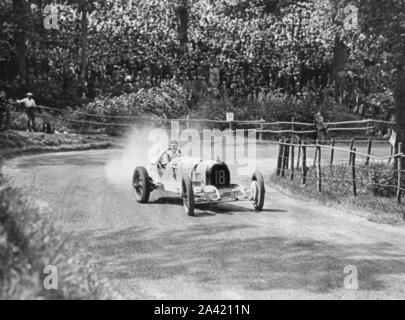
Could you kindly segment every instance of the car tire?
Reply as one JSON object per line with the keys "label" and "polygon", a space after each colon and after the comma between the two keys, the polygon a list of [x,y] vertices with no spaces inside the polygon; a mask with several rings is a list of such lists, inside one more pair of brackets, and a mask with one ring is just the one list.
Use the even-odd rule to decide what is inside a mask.
{"label": "car tire", "polygon": [[144,167],[138,167],[137,169],[136,167],[133,177],[133,186],[135,190],[136,198],[136,200],[140,203],[148,203],[150,195],[151,189],[151,183],[150,178],[147,171]]}
{"label": "car tire", "polygon": [[264,206],[265,196],[265,187],[263,175],[258,171],[253,174],[251,183],[252,187],[253,190],[254,188],[254,197],[252,200],[254,209],[257,211],[262,211]]}
{"label": "car tire", "polygon": [[186,214],[189,216],[195,216],[195,204],[194,193],[191,178],[187,176],[188,177],[183,177],[182,182],[182,195],[183,203],[185,210]]}

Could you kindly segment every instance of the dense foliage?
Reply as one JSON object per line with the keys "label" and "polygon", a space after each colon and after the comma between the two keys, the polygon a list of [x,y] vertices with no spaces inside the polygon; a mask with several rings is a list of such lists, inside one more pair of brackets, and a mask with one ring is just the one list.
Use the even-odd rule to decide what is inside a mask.
{"label": "dense foliage", "polygon": [[[158,87],[167,79],[173,79],[188,92],[188,107],[197,110],[204,102],[199,98],[210,96],[217,100],[244,101],[257,101],[276,94],[303,99],[308,95],[315,96],[312,109],[318,110],[323,108],[326,100],[332,97],[338,105],[343,104],[350,110],[369,117],[377,117],[388,120],[394,115],[394,101],[401,101],[398,67],[404,45],[404,4],[402,0],[363,0],[336,2],[329,0],[316,1],[232,0],[155,1],[137,0],[50,1],[0,0],[0,16],[3,23],[0,42],[1,56],[0,62],[1,82],[11,96],[22,95],[26,89],[34,91],[39,102],[63,108],[74,107],[97,97],[118,96]],[[43,23],[51,11],[43,12],[45,6],[52,3],[58,14],[57,29],[45,28]],[[358,20],[348,8],[349,3],[358,9]]]}

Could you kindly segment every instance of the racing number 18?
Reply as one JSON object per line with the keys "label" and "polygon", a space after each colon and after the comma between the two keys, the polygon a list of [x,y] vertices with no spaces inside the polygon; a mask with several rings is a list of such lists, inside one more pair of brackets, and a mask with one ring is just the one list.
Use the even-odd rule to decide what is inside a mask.
{"label": "racing number 18", "polygon": [[222,186],[226,184],[226,172],[223,170],[217,170],[216,169],[215,174],[216,185],[218,185]]}

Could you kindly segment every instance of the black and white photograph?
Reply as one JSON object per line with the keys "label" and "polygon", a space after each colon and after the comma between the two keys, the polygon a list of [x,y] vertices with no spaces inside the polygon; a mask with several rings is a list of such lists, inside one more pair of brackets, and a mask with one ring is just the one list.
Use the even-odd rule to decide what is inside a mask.
{"label": "black and white photograph", "polygon": [[405,0],[0,0],[0,300],[109,300],[152,301],[145,318],[195,319],[210,316],[252,317],[258,312],[253,301],[298,300],[405,300]]}

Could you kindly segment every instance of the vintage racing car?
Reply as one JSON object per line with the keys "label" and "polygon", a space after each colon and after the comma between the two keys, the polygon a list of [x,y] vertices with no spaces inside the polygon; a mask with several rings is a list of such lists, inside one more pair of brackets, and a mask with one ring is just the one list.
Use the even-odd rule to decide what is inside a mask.
{"label": "vintage racing car", "polygon": [[265,189],[264,180],[262,174],[258,171],[253,174],[251,180],[251,185],[247,188],[231,183],[231,178],[230,171],[227,165],[221,161],[203,160],[199,158],[191,157],[183,157],[180,152],[175,158],[170,155],[171,151],[170,149],[160,156],[156,161],[152,161],[148,170],[143,167],[137,167],[134,172],[133,177],[133,186],[135,190],[136,198],[139,203],[146,203],[149,201],[150,193],[156,190],[164,191],[174,193],[182,197],[183,202],[186,213],[190,216],[194,216],[194,210],[196,205],[207,204],[216,204],[228,202],[245,201],[251,201],[255,210],[260,211],[263,209],[265,197]]}

